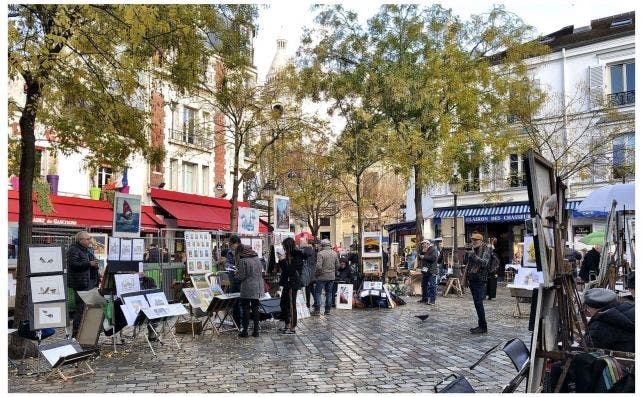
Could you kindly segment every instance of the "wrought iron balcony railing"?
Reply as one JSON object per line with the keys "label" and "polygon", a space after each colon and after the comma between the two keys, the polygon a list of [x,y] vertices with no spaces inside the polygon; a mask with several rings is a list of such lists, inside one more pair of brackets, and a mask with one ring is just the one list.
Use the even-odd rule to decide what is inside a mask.
{"label": "wrought iron balcony railing", "polygon": [[635,90],[630,90],[632,91],[620,92],[607,95],[608,102],[612,104],[612,106],[622,106],[631,105],[635,103]]}
{"label": "wrought iron balcony railing", "polygon": [[201,150],[208,151],[213,149],[213,140],[208,137],[206,129],[194,128],[187,128],[183,129],[170,129],[170,140],[177,143],[197,148]]}

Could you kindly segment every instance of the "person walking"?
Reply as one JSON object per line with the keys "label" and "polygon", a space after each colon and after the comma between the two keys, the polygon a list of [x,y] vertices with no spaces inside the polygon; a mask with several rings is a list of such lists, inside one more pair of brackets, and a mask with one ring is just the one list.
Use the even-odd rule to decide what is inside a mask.
{"label": "person walking", "polygon": [[91,236],[85,231],[80,231],[75,236],[75,243],[71,245],[67,252],[66,256],[68,269],[67,274],[68,287],[74,290],[75,309],[73,317],[73,328],[72,337],[76,338],[85,307],[85,303],[79,296],[78,291],[87,291],[97,287],[99,282],[98,267],[98,262],[91,249]]}
{"label": "person walking", "polygon": [[283,287],[280,303],[285,324],[282,330],[283,334],[295,334],[295,330],[297,323],[297,316],[296,301],[298,290],[302,287],[301,282],[301,273],[305,258],[304,254],[297,248],[293,238],[289,237],[282,242],[285,256],[279,263],[281,270],[279,285]]}
{"label": "person walking", "polygon": [[259,337],[259,300],[263,293],[264,288],[262,274],[262,266],[257,253],[249,246],[238,243],[235,248],[235,258],[237,266],[235,277],[240,283],[240,298],[242,310],[241,331],[238,337],[248,337],[248,329],[250,313],[252,310],[253,324],[253,328],[252,337]]}
{"label": "person walking", "polygon": [[437,260],[439,254],[437,248],[431,244],[430,240],[426,239],[421,242],[421,251],[417,258],[418,258],[418,267],[421,269],[422,277],[421,287],[422,291],[422,297],[418,302],[434,306],[436,298],[436,281],[438,270]]}
{"label": "person walking", "polygon": [[[241,244],[240,238],[236,235],[234,235],[229,238],[229,248],[226,253],[225,269],[229,282],[229,286],[226,293],[236,293],[240,292],[240,282],[235,276],[237,271],[235,257],[236,248]],[[237,326],[241,324],[243,314],[242,313],[241,301],[237,300],[234,304],[232,310],[232,316],[233,320]]]}
{"label": "person walking", "polygon": [[314,309],[310,316],[320,316],[321,298],[322,289],[325,291],[325,309],[324,314],[329,316],[333,298],[333,289],[336,271],[339,267],[339,261],[337,253],[331,249],[331,242],[327,239],[321,240],[321,250],[318,252],[315,270],[315,280]]}
{"label": "person walking", "polygon": [[[300,240],[300,248],[306,258],[307,263],[313,266],[316,264],[317,256],[317,251],[310,245],[305,238]],[[311,296],[315,297],[314,296],[315,280],[311,280],[311,281],[305,288],[305,295],[306,305],[310,310],[311,302]]]}
{"label": "person walking", "polygon": [[497,240],[494,236],[490,240],[490,246],[492,253],[489,271],[487,279],[487,284],[486,295],[489,301],[496,298],[497,290],[497,280],[500,261],[499,257],[495,251]]}
{"label": "person walking", "polygon": [[483,244],[483,235],[479,232],[473,232],[471,235],[471,249],[465,252],[464,259],[466,270],[467,279],[472,296],[478,319],[478,326],[469,330],[472,334],[487,333],[487,325],[483,303],[486,295],[486,285],[490,260],[492,255],[492,247]]}

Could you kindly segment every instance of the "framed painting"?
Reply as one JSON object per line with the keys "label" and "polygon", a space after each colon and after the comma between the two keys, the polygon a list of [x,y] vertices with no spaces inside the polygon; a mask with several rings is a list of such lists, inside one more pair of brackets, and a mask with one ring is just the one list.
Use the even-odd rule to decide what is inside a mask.
{"label": "framed painting", "polygon": [[132,244],[132,249],[131,260],[140,262],[144,260],[145,247],[144,240],[145,239],[133,239],[131,240]]}
{"label": "framed painting", "polygon": [[33,303],[47,302],[54,301],[66,300],[66,287],[63,273],[59,275],[55,275],[34,277],[30,277],[29,282],[30,280],[31,298]]}
{"label": "framed painting", "polygon": [[377,231],[373,232],[368,232],[364,231],[362,237],[362,257],[365,258],[382,257],[382,238],[380,232]]}
{"label": "framed painting", "polygon": [[141,207],[141,196],[137,195],[132,195],[116,192],[114,198],[113,221],[112,235],[116,237],[140,237]]}
{"label": "framed painting", "polygon": [[149,307],[149,305],[144,295],[139,295],[127,296],[122,298],[125,305],[127,305],[133,313],[137,315],[141,309]]}
{"label": "framed painting", "polygon": [[140,280],[138,274],[134,273],[135,274],[115,274],[114,278],[116,286],[116,292],[117,296],[121,296],[128,293],[140,291],[141,287],[140,284]]}
{"label": "framed painting", "polygon": [[64,258],[62,246],[45,245],[47,246],[28,246],[29,267],[28,272],[30,274],[61,273],[64,269]]}
{"label": "framed painting", "polygon": [[58,328],[67,326],[67,308],[66,301],[59,301],[57,302],[36,303],[33,307],[33,320],[31,324],[34,330],[46,328]]}
{"label": "framed painting", "polygon": [[194,288],[198,289],[209,288],[209,284],[205,274],[195,274],[191,276],[191,280]]}
{"label": "framed painting", "polygon": [[166,297],[164,292],[156,292],[154,293],[146,294],[145,296],[147,300],[151,307],[168,305],[167,297]]}
{"label": "framed painting", "polygon": [[132,241],[134,240],[128,239],[121,239],[120,246],[120,261],[132,261]]}
{"label": "framed painting", "polygon": [[337,284],[336,307],[338,309],[352,309],[353,297],[353,284]]}
{"label": "framed painting", "polygon": [[77,339],[78,343],[83,347],[95,347],[98,343],[99,338],[103,328],[104,313],[101,306],[87,306],[84,311],[78,332]]}
{"label": "framed painting", "polygon": [[381,273],[382,266],[381,263],[381,258],[364,258],[363,260],[364,268],[363,273],[366,274]]}
{"label": "framed painting", "polygon": [[290,201],[289,197],[277,195],[274,195],[273,198],[274,223],[274,227],[275,231],[288,232],[290,231]]}
{"label": "framed painting", "polygon": [[91,241],[90,243],[94,251],[95,258],[105,259],[107,258],[108,248],[108,235],[100,233],[90,233]]}
{"label": "framed painting", "polygon": [[258,210],[254,208],[243,207],[238,209],[238,234],[243,235],[259,235],[259,217]]}
{"label": "framed painting", "polygon": [[108,260],[113,261],[119,261],[120,259],[120,238],[116,237],[109,237],[108,240]]}

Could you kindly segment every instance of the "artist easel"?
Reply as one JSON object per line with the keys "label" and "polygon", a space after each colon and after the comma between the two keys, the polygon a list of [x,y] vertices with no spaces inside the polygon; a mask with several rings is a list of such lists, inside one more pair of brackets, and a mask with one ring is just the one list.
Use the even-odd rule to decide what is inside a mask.
{"label": "artist easel", "polygon": [[[206,331],[206,323],[209,323],[212,327],[214,336],[215,332],[218,336],[223,332],[233,330],[239,331],[239,326],[236,322],[231,314],[234,306],[240,297],[240,293],[232,293],[229,294],[214,296],[206,311],[206,318],[202,324],[202,332]],[[232,326],[227,329],[224,328],[225,324],[225,320],[229,317],[232,322]],[[221,316],[220,312],[223,312],[223,317]]]}
{"label": "artist easel", "polygon": [[[154,326],[150,323],[150,319],[146,316],[142,309],[140,310],[135,321],[134,326],[134,341],[137,340],[139,335],[142,334],[150,349],[153,355],[156,356],[156,354],[149,339],[148,334],[145,330],[148,329],[152,330],[158,341],[162,345],[164,345],[161,336],[167,333],[166,327],[167,319],[174,316],[167,316],[153,319],[163,323],[160,332],[157,332]],[[174,333],[170,332],[178,348],[181,349],[178,341],[174,335]],[[171,326],[167,328],[171,331]]]}
{"label": "artist easel", "polygon": [[451,291],[453,288],[453,292],[458,294],[458,297],[462,297],[463,292],[459,277],[452,276],[454,277],[448,277],[447,279],[447,283],[443,296],[447,296]]}
{"label": "artist easel", "polygon": [[[108,260],[107,263],[104,275],[104,279],[102,285],[102,289],[109,292],[112,315],[113,327],[115,331],[115,306],[114,302],[116,297],[116,285],[114,276],[118,273],[139,273],[139,261],[118,261]],[[116,335],[116,331],[112,333],[112,343],[114,352],[117,352]]]}
{"label": "artist easel", "polygon": [[[89,364],[89,360],[99,355],[99,349],[92,349],[84,350],[75,340],[65,340],[38,347],[39,353],[51,364],[51,370],[45,379],[49,378],[56,375],[60,376],[64,381],[81,376],[90,375],[95,373]],[[58,349],[64,349],[74,351],[73,353],[59,356],[57,360],[53,363],[51,355],[47,354]],[[57,358],[57,355],[52,356]],[[83,370],[82,366],[86,367]]]}

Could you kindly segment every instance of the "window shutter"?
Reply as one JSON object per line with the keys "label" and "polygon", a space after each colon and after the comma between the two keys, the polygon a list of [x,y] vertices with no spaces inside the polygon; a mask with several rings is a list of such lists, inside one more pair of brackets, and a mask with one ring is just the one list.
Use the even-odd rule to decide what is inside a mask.
{"label": "window shutter", "polygon": [[598,66],[589,66],[589,84],[590,106],[593,110],[594,109],[601,106],[603,102],[604,90],[604,85],[603,81],[604,77],[604,69],[602,65]]}

